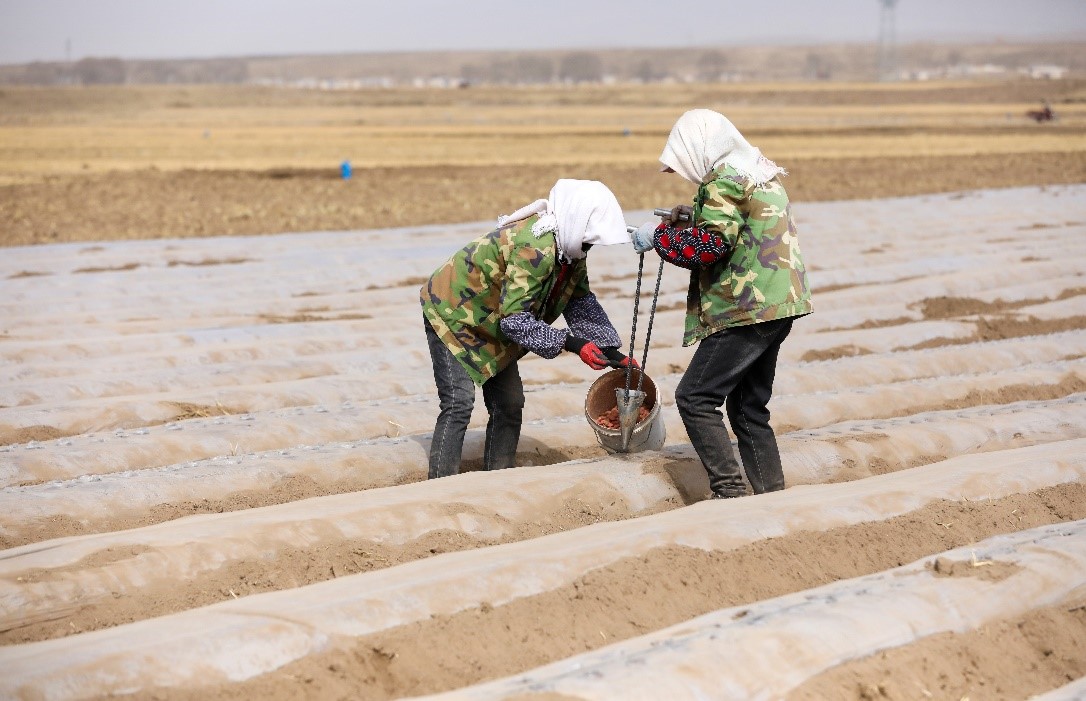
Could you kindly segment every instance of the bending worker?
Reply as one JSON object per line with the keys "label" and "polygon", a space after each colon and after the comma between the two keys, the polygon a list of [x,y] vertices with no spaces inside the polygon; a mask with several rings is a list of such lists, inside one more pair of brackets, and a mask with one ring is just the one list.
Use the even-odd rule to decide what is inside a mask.
{"label": "bending worker", "polygon": [[813,312],[810,291],[787,195],[780,178],[787,173],[752,147],[727,118],[711,110],[698,109],[684,113],[673,126],[660,159],[663,172],[675,172],[698,187],[692,206],[677,205],[657,228],[642,226],[633,236],[638,253],[654,248],[664,260],[691,270],[683,346],[699,344],[675,392],[676,405],[693,446],[708,473],[713,498],[744,496],[746,488],[719,408],[725,406],[747,476],[754,494],[785,488],[780,456],[767,405],[770,401],[779,349],[790,332],[794,318]]}
{"label": "bending worker", "polygon": [[[548,196],[499,219],[498,228],[468,244],[437,269],[421,289],[420,296],[440,405],[429,456],[429,479],[459,473],[464,438],[474,405],[476,384],[480,384],[488,414],[483,462],[486,470],[513,467],[521,429],[524,394],[517,360],[530,351],[550,360],[564,349],[577,354],[584,363],[596,370],[631,362],[617,349],[622,343],[612,323],[589,287],[586,254],[593,245],[629,244],[630,239],[619,204],[607,186],[595,181],[559,179]],[[570,329],[558,329],[549,325],[563,314]]]}

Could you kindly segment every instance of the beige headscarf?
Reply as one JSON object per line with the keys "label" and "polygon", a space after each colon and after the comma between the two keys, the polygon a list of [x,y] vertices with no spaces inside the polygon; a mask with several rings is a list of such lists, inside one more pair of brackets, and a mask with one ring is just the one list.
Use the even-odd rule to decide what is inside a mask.
{"label": "beige headscarf", "polygon": [[629,243],[625,220],[618,202],[612,192],[602,182],[585,180],[559,179],[551,190],[548,198],[538,200],[498,219],[499,226],[525,219],[533,215],[539,214],[539,219],[531,229],[537,237],[546,232],[554,232],[560,254],[568,261],[577,260],[584,257],[583,244],[604,245],[624,244]]}
{"label": "beige headscarf", "polygon": [[749,178],[757,185],[767,182],[779,174],[786,175],[786,171],[762,155],[760,151],[749,143],[726,117],[714,111],[706,109],[695,109],[686,112],[678,119],[672,129],[659,161],[693,183],[700,184],[707,174],[724,164],[730,165],[742,175]]}

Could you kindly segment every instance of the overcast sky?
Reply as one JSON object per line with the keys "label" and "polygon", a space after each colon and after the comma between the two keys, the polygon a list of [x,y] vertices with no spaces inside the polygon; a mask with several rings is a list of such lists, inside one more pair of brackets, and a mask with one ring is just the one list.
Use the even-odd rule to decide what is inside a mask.
{"label": "overcast sky", "polygon": [[[153,58],[452,49],[625,48],[643,46],[726,46],[761,43],[873,42],[878,36],[881,0],[768,0],[727,3],[693,0],[281,0],[0,0],[0,63],[65,60],[70,45],[70,58],[96,57]],[[1086,38],[1086,0],[898,0],[895,24],[899,41]]]}

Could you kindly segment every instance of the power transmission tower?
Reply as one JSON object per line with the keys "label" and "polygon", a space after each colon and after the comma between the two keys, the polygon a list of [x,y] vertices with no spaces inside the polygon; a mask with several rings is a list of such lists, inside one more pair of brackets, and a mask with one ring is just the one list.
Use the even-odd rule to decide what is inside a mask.
{"label": "power transmission tower", "polygon": [[877,76],[879,81],[892,81],[898,78],[896,47],[895,12],[895,6],[898,0],[879,0],[881,5],[879,34],[877,54]]}

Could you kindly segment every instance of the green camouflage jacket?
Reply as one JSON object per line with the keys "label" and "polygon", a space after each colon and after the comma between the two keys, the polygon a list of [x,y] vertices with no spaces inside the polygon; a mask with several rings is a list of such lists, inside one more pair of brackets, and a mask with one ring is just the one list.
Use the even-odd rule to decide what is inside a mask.
{"label": "green camouflage jacket", "polygon": [[474,240],[438,268],[420,290],[420,299],[425,317],[438,335],[476,383],[482,384],[525,354],[526,349],[507,338],[500,328],[501,318],[526,311],[549,325],[560,316],[571,298],[589,294],[586,258],[573,262],[561,289],[552,292],[559,268],[554,233],[544,233],[537,238],[530,229],[538,218],[534,216],[498,229]]}
{"label": "green camouflage jacket", "polygon": [[691,271],[683,345],[688,346],[725,328],[804,315],[813,312],[810,290],[785,189],[777,178],[757,187],[730,166],[725,165],[707,175],[693,201],[694,219],[701,231],[720,236],[731,252],[725,260],[710,266]]}

